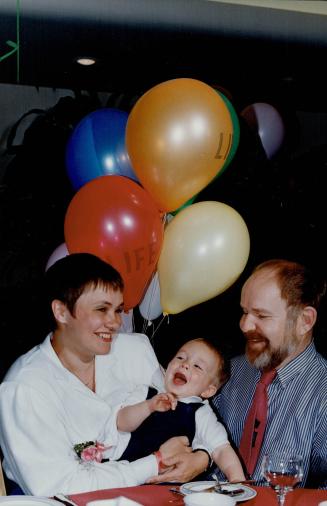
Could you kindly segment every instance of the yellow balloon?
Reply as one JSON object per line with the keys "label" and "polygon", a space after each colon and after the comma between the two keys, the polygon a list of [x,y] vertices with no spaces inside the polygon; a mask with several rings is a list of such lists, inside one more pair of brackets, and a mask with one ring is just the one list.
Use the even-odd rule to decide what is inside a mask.
{"label": "yellow balloon", "polygon": [[232,146],[233,124],[227,105],[220,95],[213,88],[202,82],[194,79],[182,78],[164,82],[152,88],[137,101],[129,116],[126,128],[126,146],[134,170],[143,186],[151,195],[161,210],[172,211],[177,209],[209,183],[224,165]]}
{"label": "yellow balloon", "polygon": [[210,299],[220,294],[233,284],[245,268],[249,256],[250,246],[250,239],[247,227],[243,219],[238,212],[231,207],[221,202],[208,201],[197,203],[189,206],[178,213],[165,229],[163,245],[158,264],[158,270],[160,286],[161,305],[164,313],[176,314],[188,308]]}

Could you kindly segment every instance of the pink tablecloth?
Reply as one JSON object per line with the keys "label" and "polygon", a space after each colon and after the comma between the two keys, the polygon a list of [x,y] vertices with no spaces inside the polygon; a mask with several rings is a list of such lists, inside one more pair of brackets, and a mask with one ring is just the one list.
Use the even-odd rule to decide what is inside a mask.
{"label": "pink tablecloth", "polygon": [[[171,487],[167,485],[144,485],[136,487],[109,489],[72,495],[71,498],[78,506],[85,506],[87,502],[94,500],[106,499],[124,496],[133,500],[145,506],[183,506],[183,497],[169,491]],[[316,506],[323,500],[327,501],[327,491],[307,489],[297,489],[287,495],[285,506]],[[240,503],[249,506],[277,506],[276,496],[273,490],[267,487],[253,487],[257,492],[257,496],[250,500]]]}

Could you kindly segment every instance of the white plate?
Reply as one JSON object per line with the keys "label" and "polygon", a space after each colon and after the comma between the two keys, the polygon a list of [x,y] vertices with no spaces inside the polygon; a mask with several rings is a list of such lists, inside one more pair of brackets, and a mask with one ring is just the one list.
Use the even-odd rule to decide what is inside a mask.
{"label": "white plate", "polygon": [[6,506],[4,505],[13,506],[60,506],[59,502],[49,498],[45,497],[32,496],[20,495],[14,495],[10,496],[6,496],[0,497],[0,502],[1,506]]}
{"label": "white plate", "polygon": [[[206,489],[217,484],[215,481],[199,481],[197,482],[191,482],[181,485],[180,491],[186,495],[196,492],[205,492]],[[243,493],[239,495],[232,497],[238,502],[245,501],[253,498],[258,494],[255,490],[249,487],[244,485],[234,484],[228,485],[222,485],[222,489],[229,490],[242,489]]]}
{"label": "white plate", "polygon": [[86,506],[142,506],[141,504],[123,496],[119,496],[119,497],[111,499],[107,499],[91,501],[86,503]]}

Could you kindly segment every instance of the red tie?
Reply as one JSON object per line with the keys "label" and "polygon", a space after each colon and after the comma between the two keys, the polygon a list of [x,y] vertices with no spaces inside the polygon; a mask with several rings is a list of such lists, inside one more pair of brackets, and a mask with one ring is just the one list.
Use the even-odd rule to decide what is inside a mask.
{"label": "red tie", "polygon": [[276,376],[276,370],[274,369],[267,372],[263,372],[259,381],[257,384],[253,400],[246,419],[241,440],[239,449],[242,456],[248,472],[251,475],[254,471],[262,443],[266,425],[268,406],[268,401],[267,388]]}

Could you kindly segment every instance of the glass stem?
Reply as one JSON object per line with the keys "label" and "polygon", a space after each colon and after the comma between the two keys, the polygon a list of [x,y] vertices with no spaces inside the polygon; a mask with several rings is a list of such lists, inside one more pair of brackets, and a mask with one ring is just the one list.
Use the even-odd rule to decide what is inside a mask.
{"label": "glass stem", "polygon": [[284,506],[286,495],[285,491],[279,491],[277,494],[278,501],[278,505],[280,506]]}

